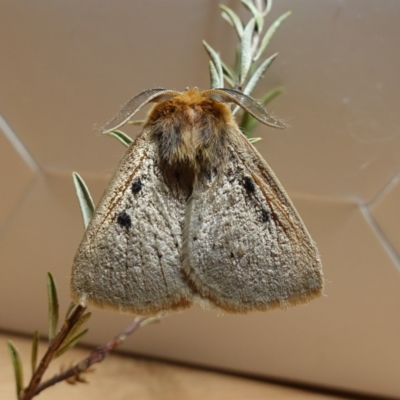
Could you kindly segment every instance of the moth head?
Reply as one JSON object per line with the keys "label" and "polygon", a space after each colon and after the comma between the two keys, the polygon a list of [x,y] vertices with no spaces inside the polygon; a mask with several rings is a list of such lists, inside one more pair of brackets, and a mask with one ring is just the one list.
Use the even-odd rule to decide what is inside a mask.
{"label": "moth head", "polygon": [[[195,92],[199,95],[220,103],[232,103],[238,105],[260,122],[276,128],[285,128],[284,124],[270,116],[260,104],[252,98],[237,90],[224,88],[219,89],[215,89],[199,92],[197,88],[191,89],[187,88],[186,92]],[[101,133],[106,134],[120,127],[130,120],[142,107],[151,102],[160,102],[167,101],[177,96],[183,95],[182,93],[164,88],[157,88],[142,92],[127,102],[115,117],[102,128]]]}

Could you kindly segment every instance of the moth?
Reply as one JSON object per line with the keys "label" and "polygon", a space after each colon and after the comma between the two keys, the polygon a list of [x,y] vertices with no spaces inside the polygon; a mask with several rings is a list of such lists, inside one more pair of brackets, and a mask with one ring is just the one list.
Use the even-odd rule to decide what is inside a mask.
{"label": "moth", "polygon": [[269,116],[262,106],[250,97],[234,89],[217,89],[202,91],[194,88],[181,92],[164,89],[146,90],[130,100],[113,120],[102,129],[103,134],[118,128],[130,120],[137,111],[150,102],[156,103],[148,114],[143,130],[127,150],[94,213],[74,259],[71,286],[73,299],[80,304],[111,308],[143,315],[153,314],[186,308],[195,303],[234,313],[244,313],[255,310],[264,310],[302,303],[320,295],[323,288],[323,278],[318,250],[291,201],[272,171],[257,151],[239,129],[230,110],[229,103],[241,107],[259,121],[270,126],[281,128],[283,124]]}

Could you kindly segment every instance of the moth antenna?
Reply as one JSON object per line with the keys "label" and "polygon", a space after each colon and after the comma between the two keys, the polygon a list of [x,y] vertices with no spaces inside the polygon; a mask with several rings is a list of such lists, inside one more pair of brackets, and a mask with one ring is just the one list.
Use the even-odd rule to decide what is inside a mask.
{"label": "moth antenna", "polygon": [[106,134],[113,130],[117,129],[126,123],[130,119],[144,106],[150,102],[159,102],[168,100],[181,93],[163,88],[156,88],[142,92],[131,99],[125,104],[115,117],[102,128],[101,131],[102,134]]}
{"label": "moth antenna", "polygon": [[241,92],[233,89],[222,88],[220,89],[215,89],[202,92],[203,95],[216,101],[226,103],[233,103],[243,108],[247,112],[260,122],[273,127],[278,128],[285,128],[285,125],[281,122],[276,120],[267,113],[267,112],[257,101]]}

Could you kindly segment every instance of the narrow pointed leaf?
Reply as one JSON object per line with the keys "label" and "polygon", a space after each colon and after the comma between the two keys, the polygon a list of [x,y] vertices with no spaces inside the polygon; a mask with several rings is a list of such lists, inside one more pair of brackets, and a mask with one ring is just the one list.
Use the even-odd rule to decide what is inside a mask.
{"label": "narrow pointed leaf", "polygon": [[70,331],[63,341],[60,346],[60,348],[64,346],[69,342],[70,342],[73,337],[76,336],[77,333],[90,318],[92,314],[91,312],[89,312],[82,314],[82,315],[74,325],[71,329]]}
{"label": "narrow pointed leaf", "polygon": [[221,85],[217,87],[223,87],[223,73],[221,61],[219,54],[210,46],[209,46],[207,42],[203,40],[203,44],[216,69],[219,81],[219,85]]}
{"label": "narrow pointed leaf", "polygon": [[282,87],[278,87],[271,90],[262,97],[259,102],[263,105],[265,106],[277,96],[283,92],[284,90],[284,88]]}
{"label": "narrow pointed leaf", "polygon": [[231,79],[228,75],[224,74],[224,79],[232,89],[233,88],[235,87],[235,81]]}
{"label": "narrow pointed leaf", "polygon": [[81,177],[77,172],[73,172],[72,177],[73,175],[73,180],[81,211],[85,228],[87,227],[92,216],[94,209],[94,204],[92,198],[88,189],[84,181]]}
{"label": "narrow pointed leaf", "polygon": [[269,12],[270,12],[272,5],[272,0],[265,0],[265,8],[263,12],[264,17],[266,17]]}
{"label": "narrow pointed leaf", "polygon": [[257,84],[262,77],[265,72],[271,64],[278,54],[279,53],[275,53],[263,62],[252,75],[246,86],[243,91],[245,94],[250,95]]}
{"label": "narrow pointed leaf", "polygon": [[49,341],[53,340],[55,336],[57,328],[59,315],[59,307],[57,291],[56,285],[52,275],[49,271],[47,277],[48,299],[49,321]]}
{"label": "narrow pointed leaf", "polygon": [[282,23],[285,20],[291,15],[291,11],[289,11],[282,15],[270,26],[262,40],[258,51],[254,58],[255,61],[259,59],[264,52],[273,36],[278,28]]}
{"label": "narrow pointed leaf", "polygon": [[250,68],[253,59],[252,50],[252,39],[254,31],[255,21],[253,17],[246,26],[243,33],[241,43],[240,69],[240,86],[243,86]]}
{"label": "narrow pointed leaf", "polygon": [[210,59],[209,63],[210,81],[211,88],[219,88],[220,86],[219,87],[220,82],[218,73],[214,64]]}
{"label": "narrow pointed leaf", "polygon": [[222,11],[221,16],[225,21],[227,21],[232,27],[233,25],[231,18],[224,12],[223,13]]}
{"label": "narrow pointed leaf", "polygon": [[237,76],[237,87],[236,85],[235,89],[241,90],[239,83],[240,81],[240,71],[241,53],[241,45],[239,42],[236,47],[235,55],[235,59],[234,70]]}
{"label": "narrow pointed leaf", "polygon": [[248,10],[252,13],[256,23],[258,32],[261,32],[263,28],[264,20],[263,16],[262,15],[251,0],[241,0],[242,4],[244,4]]}
{"label": "narrow pointed leaf", "polygon": [[128,125],[144,125],[146,121],[147,120],[131,120],[126,123]]}
{"label": "narrow pointed leaf", "polygon": [[236,75],[232,69],[222,61],[221,62],[222,66],[224,75],[224,79],[230,84],[232,88],[235,86],[237,79]]}
{"label": "narrow pointed leaf", "polygon": [[243,31],[243,25],[238,15],[230,8],[222,4],[218,5],[222,11],[223,10],[222,14],[223,18],[227,20],[235,29],[240,39],[242,37]]}
{"label": "narrow pointed leaf", "polygon": [[[241,120],[239,124],[239,127],[243,134],[248,138],[257,125],[258,122],[258,121],[253,118],[249,113],[245,112],[243,115]],[[256,121],[257,123],[253,125],[254,121]]]}
{"label": "narrow pointed leaf", "polygon": [[23,389],[23,368],[21,360],[21,358],[17,349],[13,343],[12,341],[8,341],[7,345],[10,353],[13,365],[16,385],[17,398],[19,398],[20,394]]}
{"label": "narrow pointed leaf", "polygon": [[32,376],[33,375],[36,369],[37,363],[38,348],[40,337],[39,332],[40,331],[36,330],[33,336],[32,343],[31,363]]}
{"label": "narrow pointed leaf", "polygon": [[61,347],[60,348],[54,355],[54,358],[56,358],[60,356],[70,349],[74,347],[80,340],[88,331],[88,329],[85,329],[85,330],[81,332],[71,339],[68,343]]}
{"label": "narrow pointed leaf", "polygon": [[129,147],[132,142],[133,142],[132,138],[123,132],[119,130],[114,130],[107,133],[110,136],[115,138],[124,145],[124,146]]}
{"label": "narrow pointed leaf", "polygon": [[253,138],[248,138],[249,142],[252,144],[256,143],[262,140],[262,138],[260,137],[257,137]]}

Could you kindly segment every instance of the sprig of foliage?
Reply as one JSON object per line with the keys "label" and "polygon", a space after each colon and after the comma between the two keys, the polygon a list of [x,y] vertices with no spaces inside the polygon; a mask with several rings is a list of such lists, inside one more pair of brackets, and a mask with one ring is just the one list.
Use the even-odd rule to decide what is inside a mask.
{"label": "sprig of foliage", "polygon": [[[272,0],[241,0],[242,3],[251,14],[250,20],[246,23],[230,8],[224,4],[220,4],[222,18],[228,22],[235,30],[239,39],[235,64],[232,68],[222,60],[218,52],[205,41],[202,42],[209,57],[209,71],[211,88],[222,88],[226,86],[241,91],[247,95],[251,94],[279,53],[273,54],[263,59],[269,44],[281,24],[291,15],[291,11],[286,12],[278,18],[265,30],[265,21],[272,7]],[[239,117],[239,128],[248,137],[251,143],[256,143],[262,138],[249,138],[260,122],[236,105],[233,110],[233,114],[242,113]],[[282,86],[271,90],[263,96],[259,102],[265,106],[283,91]],[[107,133],[128,147],[132,142],[132,138],[119,130]],[[128,121],[129,125],[143,125],[144,121]]]}
{"label": "sprig of foliage", "polygon": [[50,271],[47,276],[48,299],[49,315],[49,336],[48,336],[50,343],[54,339],[58,323],[59,315],[59,306],[57,290],[55,282],[53,277]]}
{"label": "sprig of foliage", "polygon": [[35,371],[37,366],[38,348],[39,343],[40,339],[39,331],[37,330],[36,330],[33,336],[32,342],[31,361],[31,372],[33,375]]}
{"label": "sprig of foliage", "polygon": [[78,199],[85,229],[88,225],[93,213],[95,207],[90,193],[87,186],[83,180],[77,172],[73,172],[72,177],[73,175],[73,181]]}
{"label": "sprig of foliage", "polygon": [[8,345],[9,350],[13,365],[15,378],[16,388],[17,397],[19,400],[23,387],[23,368],[20,355],[18,350],[12,341],[8,341],[7,345]]}
{"label": "sprig of foliage", "polygon": [[[265,20],[272,6],[272,0],[240,0],[252,15],[250,19],[247,23],[243,22],[237,14],[232,9],[225,5],[219,6],[222,11],[222,16],[235,30],[239,38],[235,66],[232,68],[226,65],[221,59],[220,55],[208,44],[203,42],[210,57],[210,63],[211,88],[223,88],[225,83],[231,88],[242,91],[246,94],[250,95],[268,68],[276,58],[277,53],[273,54],[262,61],[261,60],[271,40],[278,28],[292,13],[289,11],[282,15],[272,23],[264,34]],[[240,119],[239,126],[247,137],[252,133],[259,122],[247,113],[243,111]],[[262,98],[261,102],[264,106],[278,94],[282,92],[282,88],[277,88],[268,93]],[[216,72],[219,65],[222,65],[222,84],[220,79],[215,79]],[[238,106],[233,109],[233,114],[238,113],[240,109]],[[269,95],[273,92],[274,96]]]}

